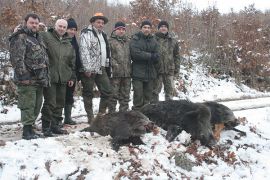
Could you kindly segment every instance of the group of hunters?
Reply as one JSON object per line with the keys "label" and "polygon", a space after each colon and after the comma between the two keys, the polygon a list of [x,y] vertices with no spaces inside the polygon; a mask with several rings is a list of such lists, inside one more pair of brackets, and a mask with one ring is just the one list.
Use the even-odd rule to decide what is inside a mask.
{"label": "group of hunters", "polygon": [[76,38],[78,28],[74,19],[58,19],[53,28],[46,29],[45,25],[41,23],[38,15],[31,13],[25,17],[24,25],[16,28],[14,32],[9,38],[10,44],[10,57],[11,63],[14,69],[14,80],[17,86],[18,98],[18,107],[21,111],[21,121],[23,125],[22,139],[34,139],[40,136],[33,130],[33,126],[41,110],[42,132],[45,137],[50,137],[56,134],[67,134],[67,131],[63,129],[62,119],[62,112],[64,108],[64,124],[68,124],[72,125],[76,124],[71,118],[71,112],[74,101],[73,94],[75,89],[76,81],[81,81],[83,87],[82,93],[85,111],[87,112],[88,124],[94,119],[92,100],[94,96],[93,89],[95,83],[100,93],[99,113],[103,114],[107,112],[111,113],[116,111],[117,100],[120,103],[119,111],[127,111],[129,107],[131,83],[134,91],[133,98],[133,110],[138,110],[146,104],[158,102],[162,84],[164,84],[165,100],[172,99],[173,95],[174,80],[174,76],[179,76],[180,59],[179,46],[176,40],[169,31],[169,23],[166,21],[160,21],[157,32],[152,35],[152,24],[149,20],[142,21],[139,32],[135,33],[131,38],[126,35],[126,26],[124,22],[116,22],[110,37],[103,31],[104,25],[108,22],[108,18],[101,13],[96,13],[90,20],[90,25],[81,31],[79,43]]}

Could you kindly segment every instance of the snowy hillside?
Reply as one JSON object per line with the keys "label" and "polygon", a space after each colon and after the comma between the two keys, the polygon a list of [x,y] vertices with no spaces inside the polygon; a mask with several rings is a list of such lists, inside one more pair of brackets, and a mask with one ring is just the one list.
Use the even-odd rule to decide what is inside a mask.
{"label": "snowy hillside", "polygon": [[[185,79],[184,83],[187,93],[180,92],[175,99],[184,98],[194,101],[238,99],[245,97],[264,97],[259,100],[242,102],[234,101],[223,103],[235,110],[235,115],[240,118],[242,123],[237,128],[246,132],[248,136],[242,136],[238,133],[233,131],[223,131],[219,142],[212,150],[199,144],[199,142],[191,142],[189,133],[183,132],[170,144],[165,138],[165,132],[160,128],[158,132],[146,134],[142,139],[146,145],[123,147],[117,153],[112,149],[110,144],[111,136],[103,137],[95,133],[92,137],[89,133],[73,132],[79,129],[85,127],[86,117],[81,97],[77,97],[73,114],[75,120],[83,123],[74,129],[70,126],[66,127],[72,134],[52,138],[38,139],[29,141],[23,140],[13,141],[20,138],[21,125],[17,123],[20,117],[20,113],[16,106],[8,107],[0,106],[0,112],[6,109],[6,114],[0,113],[0,179],[6,180],[21,179],[37,179],[41,180],[58,179],[96,179],[100,180],[113,179],[189,179],[251,179],[268,179],[270,175],[270,111],[268,94],[255,91],[243,85],[239,86],[235,85],[234,80],[229,78],[222,80],[209,76],[203,68],[198,64],[189,69],[181,68],[182,75]],[[256,101],[261,108],[245,110],[240,110],[244,107],[253,107]],[[94,99],[94,108],[97,113],[99,99]],[[176,88],[180,89],[181,79],[176,84]],[[163,92],[159,98],[164,99]],[[36,127],[41,128],[38,122]]]}

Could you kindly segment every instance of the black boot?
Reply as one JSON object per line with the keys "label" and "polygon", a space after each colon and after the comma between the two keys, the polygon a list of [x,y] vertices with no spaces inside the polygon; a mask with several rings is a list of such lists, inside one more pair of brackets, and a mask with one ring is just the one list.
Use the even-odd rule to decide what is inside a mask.
{"label": "black boot", "polygon": [[68,131],[60,128],[60,127],[56,125],[57,126],[52,126],[51,128],[51,132],[55,134],[68,134]]}
{"label": "black boot", "polygon": [[35,132],[33,128],[32,127],[31,132],[32,136],[36,138],[33,139],[40,138],[41,136],[41,135]]}
{"label": "black boot", "polygon": [[26,140],[34,139],[38,138],[32,134],[33,128],[32,130],[32,125],[24,125],[23,127],[23,131],[22,138]]}
{"label": "black boot", "polygon": [[76,123],[76,122],[72,120],[71,116],[72,104],[66,104],[64,108],[65,119],[64,120],[64,124],[75,125]]}
{"label": "black boot", "polygon": [[45,137],[53,137],[53,135],[50,128],[50,122],[48,121],[42,120],[42,132]]}

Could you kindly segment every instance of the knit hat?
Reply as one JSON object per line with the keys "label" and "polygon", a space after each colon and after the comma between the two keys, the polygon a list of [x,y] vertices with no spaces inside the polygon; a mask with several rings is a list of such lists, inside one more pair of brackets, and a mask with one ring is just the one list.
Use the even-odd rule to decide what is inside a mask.
{"label": "knit hat", "polygon": [[141,27],[139,28],[141,28],[146,25],[150,25],[148,26],[152,27],[152,25],[150,21],[148,20],[146,20],[141,23]]}
{"label": "knit hat", "polygon": [[72,18],[68,19],[67,22],[68,24],[67,29],[76,28],[77,31],[77,25],[74,19]]}
{"label": "knit hat", "polygon": [[120,28],[124,28],[125,30],[126,26],[124,22],[118,21],[120,22],[116,22],[115,25],[114,31],[115,30],[116,30]]}
{"label": "knit hat", "polygon": [[95,13],[93,17],[91,17],[90,22],[92,23],[96,21],[97,19],[101,19],[104,20],[104,24],[106,24],[108,22],[108,18],[103,15],[103,13]]}
{"label": "knit hat", "polygon": [[168,22],[163,20],[164,21],[160,21],[160,23],[158,25],[158,29],[160,29],[160,27],[164,25],[165,26],[169,29],[169,25]]}

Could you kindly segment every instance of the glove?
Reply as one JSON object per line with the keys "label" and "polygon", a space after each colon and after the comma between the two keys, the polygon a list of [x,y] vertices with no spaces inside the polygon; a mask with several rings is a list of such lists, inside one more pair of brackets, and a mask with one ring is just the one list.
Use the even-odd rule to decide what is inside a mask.
{"label": "glove", "polygon": [[159,58],[159,54],[157,53],[151,53],[151,61],[156,62],[158,62]]}

